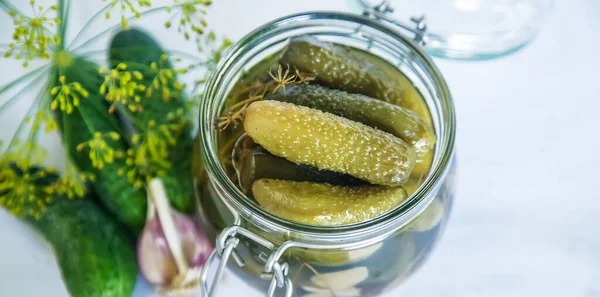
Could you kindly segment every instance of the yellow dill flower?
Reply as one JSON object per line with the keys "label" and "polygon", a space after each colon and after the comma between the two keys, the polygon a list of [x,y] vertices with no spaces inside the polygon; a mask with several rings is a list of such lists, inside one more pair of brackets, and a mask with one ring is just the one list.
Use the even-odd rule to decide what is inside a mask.
{"label": "yellow dill flower", "polygon": [[94,168],[100,169],[104,168],[105,164],[110,164],[114,162],[115,156],[115,150],[110,146],[108,141],[116,141],[120,139],[120,135],[115,132],[109,132],[104,134],[97,132],[95,132],[92,139],[85,142],[81,143],[76,147],[77,151],[82,151],[87,148],[89,149],[89,157],[91,161]]}
{"label": "yellow dill flower", "polygon": [[71,199],[82,197],[85,195],[85,182],[89,175],[79,173],[76,168],[71,165],[69,165],[66,169],[56,181],[48,186],[45,190],[57,195],[64,196]]}
{"label": "yellow dill flower", "polygon": [[211,5],[213,1],[207,0],[173,0],[175,5],[168,8],[168,12],[172,12],[174,6],[178,8],[165,24],[165,28],[170,28],[173,21],[176,21],[178,32],[182,33],[187,40],[191,39],[191,34],[196,35],[196,41],[199,41],[199,36],[203,34],[207,24],[205,18],[206,10],[201,8]]}
{"label": "yellow dill flower", "polygon": [[23,167],[19,165],[7,155],[0,156],[0,207],[5,208],[17,217],[23,217],[30,216],[35,218],[39,218],[50,204],[58,198],[66,198],[71,199],[83,197],[85,194],[85,187],[74,168],[64,173],[59,177],[53,168],[44,168],[37,166],[31,166]]}
{"label": "yellow dill flower", "polygon": [[4,53],[4,57],[13,57],[18,60],[23,59],[23,67],[27,67],[30,61],[35,58],[50,59],[53,48],[61,42],[59,36],[50,29],[61,23],[58,18],[52,18],[47,15],[51,12],[58,10],[58,5],[53,5],[46,9],[41,6],[36,6],[34,0],[30,0],[30,4],[34,15],[31,17],[12,11],[8,12],[13,18],[14,32],[13,30],[12,41],[9,45],[8,51]]}
{"label": "yellow dill flower", "polygon": [[61,111],[65,111],[67,114],[71,114],[74,108],[79,106],[80,100],[80,96],[86,99],[89,95],[89,92],[85,89],[82,86],[79,82],[74,82],[66,84],[66,76],[60,76],[59,79],[61,86],[54,87],[50,90],[50,94],[55,97],[53,101],[52,101],[50,106],[52,110],[56,110],[59,107]]}
{"label": "yellow dill flower", "polygon": [[0,206],[6,209],[12,214],[18,217],[32,216],[38,218],[42,215],[48,204],[52,202],[53,196],[46,190],[47,186],[44,185],[43,180],[49,172],[35,169],[30,169],[24,170],[10,163],[7,159],[3,159],[0,163]]}
{"label": "yellow dill flower", "polygon": [[128,149],[126,159],[126,168],[123,168],[118,171],[118,175],[126,175],[129,182],[138,188],[143,185],[152,178],[162,176],[173,166],[169,158],[169,149],[176,144],[179,136],[183,130],[184,126],[183,121],[183,110],[179,110],[175,113],[168,113],[167,116],[169,123],[159,125],[153,120],[149,121],[143,133],[133,135],[131,141],[135,148]]}
{"label": "yellow dill flower", "polygon": [[[4,153],[4,158],[9,160],[15,163],[20,168],[28,168],[36,165],[41,164],[46,160],[48,156],[48,152],[36,142],[31,139],[28,139],[26,142],[22,143],[18,141],[14,141],[13,145]],[[30,137],[27,137],[32,139],[31,135],[34,135],[34,127],[30,130]]]}
{"label": "yellow dill flower", "polygon": [[109,1],[110,5],[109,9],[105,13],[105,18],[108,19],[111,17],[110,13],[114,7],[119,6],[121,15],[121,24],[123,29],[127,30],[129,27],[127,19],[125,15],[126,11],[128,10],[136,16],[136,18],[140,18],[141,14],[135,5],[137,4],[138,8],[150,7],[152,2],[145,0],[101,0],[105,2]]}
{"label": "yellow dill flower", "polygon": [[146,86],[140,82],[143,78],[142,72],[136,71],[127,71],[127,65],[123,63],[119,63],[114,69],[108,70],[102,68],[98,69],[100,74],[105,74],[104,81],[99,90],[100,94],[103,95],[108,102],[112,103],[109,112],[114,112],[115,107],[118,103],[128,107],[131,112],[142,111],[140,103],[141,99],[139,92],[146,92]]}
{"label": "yellow dill flower", "polygon": [[159,91],[164,102],[168,101],[172,98],[177,97],[185,89],[185,85],[177,81],[176,76],[178,74],[183,74],[187,73],[187,69],[174,69],[169,67],[169,58],[167,54],[162,54],[158,63],[154,62],[151,63],[150,68],[155,75],[151,83],[146,89],[145,94],[147,98],[151,97],[154,91]]}

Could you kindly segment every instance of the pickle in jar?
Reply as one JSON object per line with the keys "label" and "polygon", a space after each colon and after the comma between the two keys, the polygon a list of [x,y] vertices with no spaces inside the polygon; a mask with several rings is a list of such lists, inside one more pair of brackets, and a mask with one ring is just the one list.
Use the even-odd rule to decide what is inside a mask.
{"label": "pickle in jar", "polygon": [[428,152],[433,149],[436,139],[435,135],[428,125],[416,114],[410,110],[390,103],[363,95],[350,93],[317,85],[310,85],[302,84],[280,89],[266,96],[265,99],[291,103],[327,112],[369,125],[390,133],[402,139],[411,145],[420,156],[424,156]]}
{"label": "pickle in jar", "polygon": [[392,186],[402,185],[408,178],[415,164],[416,156],[414,149],[399,138],[388,133],[345,118],[313,109],[288,103],[267,100],[252,103],[248,108],[244,120],[244,128],[247,134],[256,142],[273,154],[287,159],[293,162],[351,175],[373,184]]}
{"label": "pickle in jar", "polygon": [[238,180],[239,186],[244,193],[251,193],[252,184],[257,180],[264,178],[274,178],[287,180],[300,181],[323,182],[335,185],[358,185],[364,182],[352,176],[327,170],[322,170],[308,165],[298,164],[289,161],[284,158],[275,156],[259,145],[246,135],[242,135],[236,143],[232,157],[234,167],[238,176]]}
{"label": "pickle in jar", "polygon": [[394,208],[407,198],[406,191],[400,187],[393,187],[369,185],[352,187],[342,186],[336,186],[324,183],[302,182],[268,179],[262,179],[255,182],[252,187],[254,197],[260,205],[270,212],[282,218],[301,223],[329,226],[356,223],[374,218]]}
{"label": "pickle in jar", "polygon": [[322,41],[312,36],[305,35],[289,39],[289,43],[283,51],[280,64],[293,66],[301,71],[314,74],[317,83],[352,93],[362,94],[416,111],[421,111],[423,107],[421,99],[407,93],[413,86],[408,84],[401,84],[399,80],[392,77],[377,65],[357,54],[355,49],[340,46]]}

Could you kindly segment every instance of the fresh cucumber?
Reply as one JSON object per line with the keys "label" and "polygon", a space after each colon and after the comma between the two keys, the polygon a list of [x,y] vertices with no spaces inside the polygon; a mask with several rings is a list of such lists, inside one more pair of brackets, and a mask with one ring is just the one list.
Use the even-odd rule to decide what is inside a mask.
{"label": "fresh cucumber", "polygon": [[[192,155],[193,143],[191,119],[183,92],[176,92],[176,76],[167,79],[167,88],[172,90],[170,98],[163,98],[163,93],[154,89],[148,98],[143,97],[139,103],[143,112],[131,112],[128,116],[141,123],[146,123],[152,120],[158,125],[170,123],[166,115],[170,113],[177,114],[177,119],[183,123],[183,129],[179,132],[176,142],[169,150],[169,160],[172,166],[161,178],[165,186],[171,205],[181,211],[192,215],[195,211],[195,205],[193,189],[192,164]],[[121,63],[126,65],[128,70],[140,72],[143,76],[141,83],[150,89],[158,73],[149,66],[153,63],[162,69],[172,69],[171,63],[163,57],[165,51],[151,36],[137,29],[129,29],[118,33],[113,38],[110,45],[109,57],[112,68]]]}
{"label": "fresh cucumber", "polygon": [[[65,53],[61,63],[56,65],[53,72],[55,85],[60,86],[59,77],[64,76],[66,85],[77,81],[89,93],[88,97],[80,99],[79,106],[73,109],[71,113],[59,110],[55,111],[56,119],[66,147],[71,158],[80,171],[90,173],[96,178],[90,183],[108,210],[135,233],[140,232],[145,223],[147,201],[144,189],[134,188],[125,177],[118,175],[118,171],[126,167],[125,159],[116,158],[111,162],[105,162],[102,168],[94,167],[90,159],[90,147],[86,146],[78,149],[79,145],[93,139],[95,133],[103,134],[114,132],[121,134],[121,129],[116,116],[108,112],[109,106],[99,92],[104,77],[98,74],[99,66],[82,58],[71,56]],[[118,139],[104,138],[111,150],[115,153],[119,151],[127,151],[128,145],[123,138]]]}
{"label": "fresh cucumber", "polygon": [[[55,196],[46,201],[52,201],[38,216],[26,215],[22,218],[42,234],[45,239],[52,245],[67,289],[72,297],[130,297],[136,283],[137,273],[136,258],[126,233],[122,230],[120,225],[101,208],[91,196],[75,199],[69,199],[64,196]],[[29,183],[28,188],[35,187],[40,196],[30,196],[30,199],[47,199],[46,195],[52,195],[44,191],[45,187],[54,183],[58,178],[56,174],[45,172],[43,177],[39,177]],[[14,164],[11,169],[21,177],[26,174],[33,177],[41,168],[33,167],[23,170]],[[12,190],[19,192],[15,188],[5,187],[4,192],[0,192],[0,196]],[[20,207],[29,207],[25,204]]]}
{"label": "fresh cucumber", "polygon": [[31,225],[41,232],[54,248],[58,263],[61,269],[62,277],[69,292],[72,297],[130,297],[136,284],[137,270],[135,255],[126,235],[115,221],[90,199],[78,199],[76,200],[61,200],[52,205],[47,209],[39,220],[30,220]]}

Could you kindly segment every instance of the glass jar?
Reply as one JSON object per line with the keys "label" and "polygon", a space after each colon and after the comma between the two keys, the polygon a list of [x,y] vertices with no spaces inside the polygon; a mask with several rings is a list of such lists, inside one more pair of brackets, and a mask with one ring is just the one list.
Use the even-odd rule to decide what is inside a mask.
{"label": "glass jar", "polygon": [[[255,30],[233,45],[208,81],[200,111],[199,139],[196,149],[195,173],[197,177],[197,190],[202,223],[211,235],[217,235],[216,248],[203,271],[202,278],[204,293],[213,296],[221,273],[226,264],[245,281],[266,292],[270,296],[284,293],[289,296],[375,296],[399,284],[415,271],[427,258],[442,232],[450,213],[453,194],[453,160],[455,129],[455,119],[453,103],[447,86],[439,71],[430,58],[410,37],[373,19],[357,15],[334,12],[315,12],[289,16],[271,22]],[[245,196],[227,176],[218,158],[216,119],[220,116],[226,96],[243,73],[268,56],[280,51],[289,38],[306,34],[313,35],[323,40],[364,50],[383,59],[399,69],[422,95],[430,110],[434,129],[438,138],[432,166],[426,179],[415,193],[402,204],[385,214],[371,220],[354,224],[330,227],[299,224],[279,218],[265,211],[255,202]],[[212,264],[218,267],[212,283],[207,283]]]}

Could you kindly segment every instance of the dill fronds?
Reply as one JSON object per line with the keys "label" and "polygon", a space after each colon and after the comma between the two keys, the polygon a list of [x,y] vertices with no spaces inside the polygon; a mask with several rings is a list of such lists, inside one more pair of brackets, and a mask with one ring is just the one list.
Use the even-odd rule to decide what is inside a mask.
{"label": "dill fronds", "polygon": [[127,107],[131,111],[141,111],[141,105],[138,103],[141,101],[141,97],[138,92],[143,92],[147,90],[146,86],[140,82],[143,78],[142,72],[136,71],[127,71],[127,65],[123,63],[119,63],[114,69],[108,70],[101,68],[98,70],[99,74],[105,74],[104,81],[100,87],[99,91],[111,105],[109,112],[114,112],[116,105],[121,104]]}
{"label": "dill fronds", "polygon": [[133,147],[127,151],[126,160],[126,164],[127,168],[121,168],[117,173],[120,175],[126,175],[129,182],[136,187],[141,187],[147,182],[153,178],[163,176],[173,165],[169,157],[169,151],[171,147],[175,146],[185,124],[181,120],[184,110],[178,110],[175,114],[171,113],[167,114],[168,123],[164,124],[158,124],[153,120],[148,122],[143,132],[133,135],[131,139]]}
{"label": "dill fronds", "polygon": [[110,5],[111,5],[108,11],[105,12],[105,18],[109,20],[111,16],[111,12],[114,7],[119,6],[120,10],[121,18],[121,24],[123,29],[127,30],[129,27],[127,19],[125,15],[127,10],[128,10],[136,16],[136,18],[140,18],[141,14],[136,6],[137,3],[138,8],[151,7],[151,2],[146,0],[101,0],[105,2],[109,1]]}
{"label": "dill fronds", "polygon": [[51,58],[50,52],[54,46],[58,45],[61,41],[59,36],[51,30],[56,24],[60,24],[60,19],[47,16],[50,12],[58,10],[58,5],[53,5],[48,8],[40,6],[36,6],[34,0],[29,1],[32,10],[33,16],[31,17],[20,14],[15,11],[10,11],[9,14],[13,19],[14,30],[12,37],[12,41],[9,45],[9,49],[4,54],[4,58],[13,57],[18,60],[23,59],[23,67],[27,67],[30,61],[36,58],[49,59]]}
{"label": "dill fronds", "polygon": [[274,93],[281,88],[285,92],[286,86],[302,84],[308,84],[316,78],[313,74],[302,73],[296,68],[292,74],[288,65],[284,71],[283,65],[279,65],[275,73],[270,68],[268,73],[271,79],[272,80],[266,82],[260,81],[256,81],[249,85],[248,90],[249,97],[232,105],[225,113],[225,116],[219,117],[217,120],[217,127],[222,130],[226,129],[231,126],[236,127],[238,123],[242,121],[245,115],[246,110],[250,104],[256,101],[262,100],[266,94],[270,92]]}
{"label": "dill fronds", "polygon": [[183,34],[186,40],[191,39],[191,34],[195,34],[197,42],[201,41],[200,37],[204,32],[207,25],[205,18],[206,10],[201,8],[202,7],[210,6],[213,2],[209,0],[173,0],[174,5],[168,8],[167,12],[172,12],[175,6],[178,8],[165,24],[165,28],[170,28],[174,20],[177,24],[177,31]]}
{"label": "dill fronds", "polygon": [[147,98],[151,97],[154,91],[160,92],[162,100],[166,102],[173,98],[177,97],[182,93],[186,85],[181,83],[175,78],[177,74],[183,74],[187,73],[187,69],[174,69],[169,67],[169,56],[166,54],[162,54],[158,63],[154,62],[150,63],[150,71],[155,75],[149,86],[146,87],[145,95]]}
{"label": "dill fronds", "polygon": [[95,132],[92,139],[77,145],[76,149],[80,152],[87,148],[89,149],[89,157],[94,168],[100,169],[104,168],[105,163],[113,163],[115,158],[116,151],[112,148],[107,140],[111,140],[115,141],[120,139],[120,135],[116,132],[108,132],[103,134],[99,132]]}
{"label": "dill fronds", "polygon": [[52,110],[56,110],[58,108],[62,111],[66,112],[67,114],[71,114],[74,108],[79,106],[80,100],[80,96],[86,99],[89,95],[89,92],[85,89],[82,86],[79,82],[74,82],[66,84],[66,76],[60,76],[59,78],[60,86],[53,87],[50,91],[50,96],[55,96],[50,106]]}

